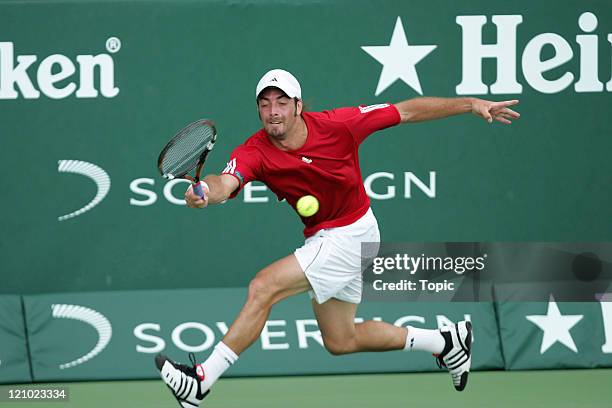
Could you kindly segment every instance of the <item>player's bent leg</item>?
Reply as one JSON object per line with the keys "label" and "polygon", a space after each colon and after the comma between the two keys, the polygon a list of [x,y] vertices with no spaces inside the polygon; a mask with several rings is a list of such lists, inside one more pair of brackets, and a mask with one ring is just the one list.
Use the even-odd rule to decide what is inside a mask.
{"label": "player's bent leg", "polygon": [[366,351],[383,351],[403,349],[406,342],[406,329],[385,322],[369,321],[355,324],[354,322],[357,304],[333,298],[321,304],[312,301],[313,309],[319,325],[325,347],[330,353],[335,355]]}
{"label": "player's bent leg", "polygon": [[177,363],[162,355],[156,357],[156,365],[160,372],[161,377],[172,392],[181,407],[197,407],[209,392],[212,385],[223,373],[232,364],[238,359],[238,355],[251,345],[261,333],[271,309],[274,304],[287,297],[310,290],[310,285],[297,260],[293,254],[277,261],[260,271],[250,283],[248,293],[247,300],[238,316],[229,329],[223,340],[217,344],[208,359],[202,364],[195,364],[195,358],[190,356],[193,366],[188,366]]}
{"label": "player's bent leg", "polygon": [[310,289],[310,285],[295,256],[292,254],[273,263],[260,271],[250,283],[246,302],[238,316],[232,324],[224,338],[223,342],[238,355],[251,345],[258,337],[262,331],[272,306],[276,303],[290,296],[305,292]]}
{"label": "player's bent leg", "polygon": [[403,328],[379,321],[368,321],[361,323],[354,323],[357,304],[351,303],[333,298],[319,305],[313,298],[312,303],[326,349],[332,354],[337,355],[365,351],[383,351],[404,349],[427,351],[435,354],[440,366],[445,366],[451,375],[455,389],[461,391],[466,387],[471,363],[472,326],[470,322],[463,321],[451,326],[446,326],[439,330],[430,330],[411,327]]}

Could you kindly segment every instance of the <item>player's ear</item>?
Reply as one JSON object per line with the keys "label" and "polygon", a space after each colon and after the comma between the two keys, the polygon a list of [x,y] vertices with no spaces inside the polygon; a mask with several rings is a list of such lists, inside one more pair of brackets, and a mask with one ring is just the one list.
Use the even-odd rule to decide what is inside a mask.
{"label": "player's ear", "polygon": [[256,101],[256,106],[258,114],[258,117],[261,122],[261,115],[259,102],[259,98],[257,98]]}
{"label": "player's ear", "polygon": [[296,107],[295,116],[301,115],[303,110],[303,104],[302,100],[298,99],[299,98],[294,98]]}

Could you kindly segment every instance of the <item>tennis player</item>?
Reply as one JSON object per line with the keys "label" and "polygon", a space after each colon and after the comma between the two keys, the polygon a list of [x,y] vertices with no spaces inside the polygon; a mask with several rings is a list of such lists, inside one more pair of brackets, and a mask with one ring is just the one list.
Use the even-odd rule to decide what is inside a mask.
{"label": "tennis player", "polygon": [[365,351],[420,350],[436,354],[440,364],[448,368],[455,388],[460,391],[466,387],[471,361],[472,326],[470,322],[462,321],[450,326],[430,330],[413,327],[399,327],[380,321],[353,322],[362,296],[362,257],[373,258],[377,253],[361,254],[361,242],[380,242],[379,229],[363,185],[358,154],[359,145],[372,133],[398,124],[431,120],[470,112],[490,122],[494,120],[507,124],[520,115],[508,107],[517,104],[517,100],[494,102],[473,98],[416,98],[397,103],[342,108],[319,112],[304,112],[301,89],[297,79],[287,71],[275,69],[266,73],[256,86],[256,98],[259,117],[263,127],[234,150],[227,165],[220,175],[209,175],[202,181],[205,197],[196,196],[190,187],[184,195],[189,208],[202,208],[234,198],[245,185],[254,179],[263,182],[281,199],[285,199],[295,210],[298,199],[306,195],[314,195],[320,203],[320,210],[312,217],[303,217],[305,243],[292,254],[280,259],[259,271],[250,283],[245,304],[223,339],[215,347],[208,359],[199,365],[191,354],[192,366],[177,363],[162,355],[156,356],[156,364],[164,380],[182,407],[197,407],[216,381],[260,335],[273,305],[290,296],[309,291],[325,347],[331,354],[338,355]]}

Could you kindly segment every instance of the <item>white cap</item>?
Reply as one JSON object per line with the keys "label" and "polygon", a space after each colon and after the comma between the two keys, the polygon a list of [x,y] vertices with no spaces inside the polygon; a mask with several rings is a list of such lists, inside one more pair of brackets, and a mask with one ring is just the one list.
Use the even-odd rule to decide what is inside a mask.
{"label": "white cap", "polygon": [[256,99],[264,89],[270,87],[275,87],[283,91],[288,96],[291,98],[296,98],[301,99],[301,88],[297,79],[290,73],[281,69],[273,69],[264,74],[258,83],[256,89]]}

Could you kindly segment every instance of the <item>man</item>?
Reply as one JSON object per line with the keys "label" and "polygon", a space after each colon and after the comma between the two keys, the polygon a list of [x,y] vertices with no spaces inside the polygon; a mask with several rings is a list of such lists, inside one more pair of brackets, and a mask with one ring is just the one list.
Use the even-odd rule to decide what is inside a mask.
{"label": "man", "polygon": [[290,255],[280,259],[260,271],[250,283],[246,302],[225,336],[205,362],[198,365],[192,355],[192,367],[176,363],[161,355],[156,356],[156,364],[165,382],[183,407],[195,407],[199,405],[214,383],[260,335],[273,305],[290,296],[309,291],[312,298],[312,305],[326,349],[335,355],[364,351],[409,350],[423,350],[438,355],[439,362],[448,368],[456,389],[460,391],[465,388],[470,367],[472,332],[471,323],[463,321],[437,330],[398,327],[378,320],[354,323],[357,306],[361,300],[362,272],[362,257],[373,258],[376,254],[361,254],[361,242],[380,242],[377,222],[364,189],[358,159],[358,147],[372,132],[402,123],[430,120],[470,112],[491,122],[495,120],[508,124],[520,115],[508,108],[519,101],[492,102],[474,98],[416,98],[392,105],[386,104],[337,109],[323,112],[304,112],[300,85],[296,78],[287,71],[276,69],[266,73],[256,86],[256,100],[262,128],[234,150],[226,167],[220,175],[209,175],[203,180],[204,197],[196,196],[190,187],[184,196],[189,207],[202,208],[235,197],[245,184],[253,180],[263,181],[281,199],[285,199],[294,209],[299,198],[308,195],[316,196],[320,204],[320,210],[310,217],[303,217],[305,244]]}

